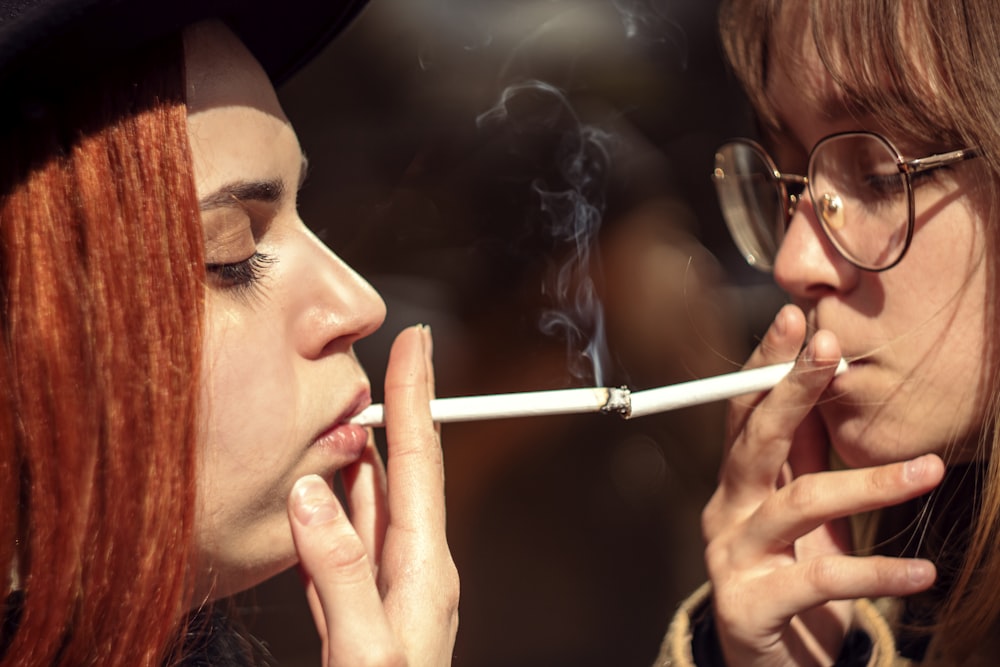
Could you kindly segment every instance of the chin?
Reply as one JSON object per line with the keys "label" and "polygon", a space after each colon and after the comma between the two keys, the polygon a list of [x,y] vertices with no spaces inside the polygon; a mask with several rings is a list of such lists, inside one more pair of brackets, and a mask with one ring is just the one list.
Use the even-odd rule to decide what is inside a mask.
{"label": "chin", "polygon": [[863,443],[834,440],[831,444],[833,450],[840,461],[849,468],[866,468],[905,460],[911,458],[910,456],[878,451],[872,451],[872,448]]}
{"label": "chin", "polygon": [[836,406],[823,410],[823,417],[832,449],[843,463],[852,468],[870,467],[909,460],[928,453],[938,454],[947,465],[965,463],[982,458],[982,453],[990,448],[983,445],[981,430],[960,429],[960,425],[923,423],[912,414],[897,418],[887,410],[874,413]]}
{"label": "chin", "polygon": [[831,447],[841,462],[851,468],[864,468],[911,460],[925,454],[934,453],[940,456],[946,464],[966,463],[977,458],[976,452],[981,450],[975,437],[965,441],[954,441],[943,437],[931,440],[927,438],[927,433],[916,433],[904,427],[878,429],[869,427],[859,431],[843,428],[829,434]]}
{"label": "chin", "polygon": [[922,447],[919,439],[908,433],[907,425],[894,424],[875,418],[865,418],[855,415],[838,414],[834,415],[824,414],[831,448],[842,462],[850,468],[862,468],[904,461],[934,450],[930,445]]}
{"label": "chin", "polygon": [[270,554],[250,560],[220,562],[216,560],[214,565],[199,568],[200,573],[196,582],[194,603],[198,604],[204,601],[226,598],[254,587],[290,568],[299,561],[293,547],[286,554],[280,555]]}

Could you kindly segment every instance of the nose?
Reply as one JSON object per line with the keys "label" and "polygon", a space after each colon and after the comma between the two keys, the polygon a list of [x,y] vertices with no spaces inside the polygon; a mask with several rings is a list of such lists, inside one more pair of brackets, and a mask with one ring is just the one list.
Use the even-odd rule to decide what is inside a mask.
{"label": "nose", "polygon": [[805,300],[816,298],[831,291],[842,292],[850,290],[856,283],[861,271],[844,258],[834,247],[825,233],[817,217],[807,188],[799,195],[797,204],[793,209],[774,263],[773,275],[778,285],[792,297]]}
{"label": "nose", "polygon": [[287,263],[293,268],[289,277],[289,289],[294,292],[289,302],[295,310],[291,323],[296,347],[303,357],[315,359],[333,351],[345,351],[359,339],[369,335],[379,328],[386,316],[385,303],[373,287],[307,229],[302,226],[298,254]]}

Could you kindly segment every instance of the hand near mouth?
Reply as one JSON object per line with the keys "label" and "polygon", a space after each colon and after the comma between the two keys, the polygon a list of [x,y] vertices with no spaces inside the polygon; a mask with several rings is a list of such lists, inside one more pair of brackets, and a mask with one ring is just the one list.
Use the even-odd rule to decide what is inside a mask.
{"label": "hand near mouth", "polygon": [[343,471],[351,520],[322,478],[307,476],[297,482],[289,498],[289,517],[313,615],[323,642],[323,666],[382,664],[435,667],[451,664],[458,619],[458,576],[445,537],[444,471],[440,440],[428,407],[434,391],[430,333],[426,327],[414,327],[401,332],[393,346],[386,374],[387,470],[383,466],[371,440],[363,457]]}
{"label": "hand near mouth", "polygon": [[934,565],[924,560],[855,556],[845,517],[906,501],[930,490],[940,482],[945,467],[936,455],[927,455],[908,461],[867,468],[830,471],[828,438],[814,406],[831,380],[842,350],[830,331],[817,332],[800,355],[806,329],[802,311],[791,305],[782,310],[747,364],[752,367],[798,358],[792,372],[771,391],[738,398],[730,404],[729,443],[717,488],[702,515],[706,563],[712,586],[712,603],[718,639],[728,665],[834,664],[855,613],[854,599],[906,595],[928,588],[935,579]]}

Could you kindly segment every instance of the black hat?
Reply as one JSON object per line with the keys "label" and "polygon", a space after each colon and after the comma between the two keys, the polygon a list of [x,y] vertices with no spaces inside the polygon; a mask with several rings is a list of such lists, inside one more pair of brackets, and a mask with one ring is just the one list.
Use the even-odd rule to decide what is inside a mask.
{"label": "black hat", "polygon": [[282,82],[306,63],[356,16],[366,0],[0,0],[0,99],[4,98],[2,82],[14,71],[26,66],[34,72],[47,63],[52,67],[97,63],[116,56],[146,41],[160,37],[201,19],[218,18],[227,22],[255,55],[275,83]]}

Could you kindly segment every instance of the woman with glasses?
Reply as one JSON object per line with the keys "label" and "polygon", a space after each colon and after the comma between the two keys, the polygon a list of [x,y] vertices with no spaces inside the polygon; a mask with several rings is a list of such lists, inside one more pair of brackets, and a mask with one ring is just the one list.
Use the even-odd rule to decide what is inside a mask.
{"label": "woman with glasses", "polygon": [[[727,450],[716,491],[702,514],[709,583],[683,604],[665,641],[660,664],[795,665],[995,664],[1000,603],[1000,470],[995,453],[998,443],[998,228],[995,218],[1000,192],[1000,6],[992,0],[812,0],[730,0],[722,6],[720,22],[726,53],[756,112],[760,137],[730,141],[717,150],[713,175],[722,211],[736,244],[751,265],[771,273],[790,298],[747,363],[751,367],[797,358],[795,372],[770,392],[740,398],[731,404]],[[841,356],[851,363],[846,373],[833,375]]]}

